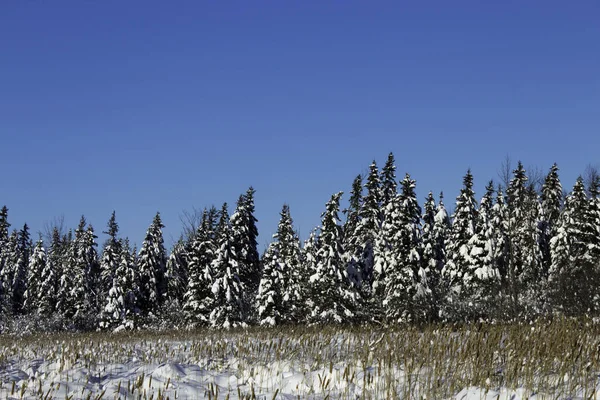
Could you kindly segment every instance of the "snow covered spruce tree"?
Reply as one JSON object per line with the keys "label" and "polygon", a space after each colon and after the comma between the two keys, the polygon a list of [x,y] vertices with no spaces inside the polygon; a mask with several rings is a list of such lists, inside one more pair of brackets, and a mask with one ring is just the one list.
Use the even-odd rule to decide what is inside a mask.
{"label": "snow covered spruce tree", "polygon": [[44,247],[42,238],[40,237],[36,243],[29,261],[27,276],[27,288],[24,297],[24,302],[26,313],[37,313],[40,308],[40,298],[42,297],[41,286],[43,274],[46,264],[46,251]]}
{"label": "snow covered spruce tree", "polygon": [[319,240],[319,248],[316,255],[316,271],[309,279],[312,291],[311,295],[314,305],[311,315],[311,321],[318,323],[340,323],[353,321],[358,317],[356,313],[359,306],[359,297],[357,291],[351,283],[342,259],[343,252],[342,241],[342,228],[339,224],[339,205],[342,192],[333,195],[326,205],[326,210],[322,215],[322,225]]}
{"label": "snow covered spruce tree", "polygon": [[494,189],[493,181],[490,181],[486,187],[486,191],[481,201],[477,216],[475,233],[469,241],[469,257],[470,269],[473,275],[472,286],[470,290],[470,317],[482,319],[492,318],[497,315],[498,294],[501,286],[500,275],[494,258],[495,252],[495,235],[493,223]]}
{"label": "snow covered spruce tree", "polygon": [[257,247],[257,240],[258,232],[256,226],[257,219],[254,216],[254,190],[251,186],[245,194],[239,197],[235,211],[230,218],[231,234],[231,240],[235,248],[235,253],[237,258],[239,273],[239,277],[242,287],[241,289],[245,304],[251,304],[257,292],[261,276],[260,271],[260,262]]}
{"label": "snow covered spruce tree", "polygon": [[42,277],[39,294],[38,301],[39,306],[38,311],[39,315],[50,316],[56,312],[57,300],[58,296],[59,280],[62,274],[62,250],[63,244],[58,230],[55,226],[52,233],[52,240],[45,265],[41,275]]}
{"label": "snow covered spruce tree", "polygon": [[123,329],[127,324],[125,302],[123,291],[123,283],[117,273],[121,261],[122,249],[122,243],[118,238],[118,227],[114,210],[108,223],[108,230],[105,232],[109,237],[104,245],[100,265],[102,288],[100,292],[100,299],[99,303],[101,308],[99,319],[99,324],[100,328],[118,330]]}
{"label": "snow covered spruce tree", "polygon": [[398,193],[397,187],[396,168],[394,155],[390,152],[387,159],[385,164],[381,171],[380,184],[381,204],[383,209],[385,209],[385,206],[395,198]]}
{"label": "snow covered spruce tree", "polygon": [[[360,215],[363,201],[362,192],[363,187],[361,175],[358,175],[353,181],[348,208],[343,211],[346,217],[343,229],[344,234],[343,241],[343,246],[345,250],[344,259],[347,265],[347,269],[349,277],[353,285],[360,289],[363,278],[364,265],[363,254],[363,245],[362,240],[364,239],[357,228],[360,222]],[[364,285],[363,289],[368,289],[368,285]]]}
{"label": "snow covered spruce tree", "polygon": [[558,168],[556,163],[554,163],[545,179],[542,189],[541,200],[542,214],[540,224],[540,244],[542,255],[542,259],[543,271],[546,276],[549,272],[552,261],[551,259],[550,242],[551,238],[556,235],[556,227],[561,211],[563,199],[563,189],[558,174]]}
{"label": "snow covered spruce tree", "polygon": [[214,260],[216,251],[215,230],[218,212],[213,206],[208,212],[205,208],[203,213],[202,220],[191,243],[189,251],[187,255],[188,259],[188,280],[186,290],[184,297],[183,307],[186,319],[191,326],[204,325],[208,325],[211,311],[214,300],[211,288],[216,278],[213,273],[212,264]]}
{"label": "snow covered spruce tree", "polygon": [[57,271],[58,280],[56,292],[56,310],[61,317],[66,326],[72,327],[71,319],[72,319],[73,302],[72,293],[75,278],[69,267],[74,264],[75,260],[72,256],[71,249],[74,241],[73,232],[70,228],[68,233],[63,236],[62,240],[58,241],[59,245],[55,250],[52,245],[48,260],[55,264],[55,271]]}
{"label": "snow covered spruce tree", "polygon": [[360,254],[359,272],[360,282],[357,282],[360,288],[360,293],[366,298],[370,297],[371,292],[374,279],[381,279],[374,270],[375,260],[374,246],[381,229],[381,184],[377,165],[375,161],[369,166],[369,172],[365,186],[367,192],[363,199],[359,217],[359,222],[353,235],[359,246]]}
{"label": "snow covered spruce tree", "polygon": [[119,281],[118,286],[123,298],[123,311],[121,324],[123,328],[132,328],[136,326],[140,312],[138,305],[139,284],[140,276],[138,266],[138,259],[136,255],[136,249],[131,249],[129,238],[119,239],[121,253],[115,274]]}
{"label": "snow covered spruce tree", "polygon": [[160,213],[157,212],[152,223],[148,229],[146,235],[139,253],[139,282],[138,307],[143,316],[156,315],[163,302],[167,287],[165,275],[166,271],[166,253],[162,231],[163,225],[160,217]]}
{"label": "snow covered spruce tree", "polygon": [[305,295],[303,281],[303,271],[301,261],[301,253],[299,239],[293,228],[293,224],[288,205],[284,205],[280,214],[280,220],[277,232],[274,236],[274,240],[269,246],[263,257],[263,270],[255,305],[258,311],[259,325],[272,325],[283,323],[300,323],[304,313],[304,303]]}
{"label": "snow covered spruce tree", "polygon": [[2,302],[0,305],[0,309],[7,315],[13,315],[14,282],[17,270],[18,254],[18,236],[16,231],[13,231],[4,242],[3,246],[0,250],[2,259],[2,268],[0,271],[0,284],[2,292]]}
{"label": "snow covered spruce tree", "polygon": [[513,178],[510,183],[507,193],[508,220],[507,231],[509,241],[508,246],[508,259],[507,286],[510,301],[508,305],[508,312],[515,316],[533,316],[542,311],[543,291],[545,280],[542,268],[542,253],[539,245],[540,237],[539,225],[540,205],[535,192],[526,185],[528,178],[521,162],[519,162],[517,168],[513,172]]}
{"label": "snow covered spruce tree", "polygon": [[315,301],[313,297],[314,289],[309,277],[316,275],[317,271],[317,254],[320,248],[319,231],[319,227],[315,227],[311,231],[308,237],[304,242],[301,251],[301,262],[304,270],[302,282],[302,293],[304,293],[306,297],[304,314],[301,319],[304,322],[310,322],[311,314],[310,316],[311,311],[315,306]]}
{"label": "snow covered spruce tree", "polygon": [[423,258],[422,265],[424,266],[427,276],[428,286],[431,292],[430,318],[436,321],[439,317],[440,306],[444,296],[441,275],[446,261],[445,247],[448,233],[450,229],[450,221],[443,200],[443,195],[441,193],[437,207],[432,193],[430,192],[425,202],[423,217],[422,238]]}
{"label": "snow covered spruce tree", "polygon": [[564,209],[559,219],[556,229],[556,234],[551,240],[551,250],[552,262],[549,279],[551,299],[556,311],[569,315],[595,315],[600,309],[600,300],[598,260],[600,260],[600,237],[595,222],[595,216],[592,211],[585,190],[582,178],[579,177],[571,192],[567,197]]}
{"label": "snow covered spruce tree", "polygon": [[95,322],[95,317],[98,311],[94,294],[97,289],[99,271],[98,258],[95,239],[97,238],[91,225],[86,228],[87,223],[83,215],[75,232],[75,237],[69,248],[68,266],[73,277],[70,293],[70,299],[68,303],[70,307],[68,313],[74,325],[79,328],[92,328]]}
{"label": "snow covered spruce tree", "polygon": [[3,287],[5,312],[15,315],[23,313],[24,294],[26,289],[27,271],[32,244],[31,243],[27,224],[19,231],[13,231],[3,245],[2,252],[2,259],[3,267],[0,273],[0,281]]}
{"label": "snow covered spruce tree", "polygon": [[257,310],[259,326],[273,326],[281,324],[284,319],[284,314],[282,290],[283,285],[283,272],[279,262],[275,242],[271,242],[264,254],[262,260],[263,269],[262,270],[262,275],[257,296],[255,302],[255,306]]}
{"label": "snow covered spruce tree", "polygon": [[509,300],[508,279],[509,251],[508,225],[509,221],[508,212],[508,208],[506,204],[505,197],[501,186],[497,186],[495,202],[492,209],[492,229],[494,233],[494,254],[493,256],[495,264],[500,276],[501,288],[499,295],[500,297],[498,305],[501,311],[503,317],[507,318],[505,302]]}
{"label": "snow covered spruce tree", "polygon": [[8,222],[8,208],[4,205],[0,211],[0,323],[6,316],[6,315],[10,310],[9,300],[10,296],[7,292],[7,277],[8,273],[6,265],[10,224]]}
{"label": "snow covered spruce tree", "polygon": [[421,210],[414,190],[416,182],[407,173],[405,177],[400,183],[402,192],[394,198],[386,210],[391,218],[386,219],[386,229],[391,239],[391,249],[386,273],[384,307],[387,320],[391,322],[425,321],[430,318],[431,291],[428,286],[426,272],[422,262],[421,223]]}
{"label": "snow covered spruce tree", "polygon": [[475,275],[470,260],[471,247],[469,242],[475,234],[477,215],[476,203],[473,188],[473,177],[469,169],[463,179],[463,186],[456,200],[455,212],[452,217],[452,227],[446,248],[448,258],[442,274],[444,283],[448,287],[444,290],[447,296],[444,302],[443,318],[447,320],[462,320],[469,317],[471,312],[469,303]]}
{"label": "snow covered spruce tree", "polygon": [[227,209],[226,202],[221,209],[219,223],[217,229],[217,244],[215,256],[211,266],[215,277],[212,287],[213,299],[212,311],[209,316],[209,321],[211,326],[217,328],[223,328],[227,329],[246,325],[246,311],[249,307],[245,303],[245,299],[243,291],[243,286],[240,279],[240,256],[237,254]]}
{"label": "snow covered spruce tree", "polygon": [[187,284],[187,262],[188,258],[187,251],[188,253],[187,246],[182,237],[173,247],[167,260],[166,269],[167,290],[166,299],[171,306],[171,307],[180,308],[183,304],[183,296],[186,290]]}

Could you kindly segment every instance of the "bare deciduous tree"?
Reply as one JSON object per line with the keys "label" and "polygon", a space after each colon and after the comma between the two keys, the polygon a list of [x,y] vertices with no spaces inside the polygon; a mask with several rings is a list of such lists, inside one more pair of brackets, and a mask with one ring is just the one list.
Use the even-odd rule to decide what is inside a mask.
{"label": "bare deciduous tree", "polygon": [[179,216],[179,218],[182,224],[182,230],[183,228],[182,236],[184,240],[188,241],[193,238],[196,232],[202,221],[203,210],[194,207],[190,210],[183,210]]}
{"label": "bare deciduous tree", "polygon": [[502,162],[497,174],[503,189],[506,191],[510,184],[513,174],[513,170],[512,161],[509,155],[507,154]]}
{"label": "bare deciduous tree", "polygon": [[55,216],[52,220],[44,222],[43,230],[40,234],[46,247],[48,248],[52,242],[53,238],[53,233],[56,228],[61,238],[65,236],[67,232],[67,229],[65,225],[65,218],[63,213],[59,216]]}
{"label": "bare deciduous tree", "polygon": [[585,169],[583,176],[584,182],[587,192],[589,196],[597,196],[598,194],[597,192],[600,188],[600,173],[599,169],[597,165],[588,164]]}

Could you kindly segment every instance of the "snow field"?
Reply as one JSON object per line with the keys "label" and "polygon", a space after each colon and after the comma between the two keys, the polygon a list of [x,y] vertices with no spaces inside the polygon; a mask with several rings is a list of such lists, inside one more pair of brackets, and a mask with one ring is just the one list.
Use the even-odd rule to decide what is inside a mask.
{"label": "snow field", "polygon": [[469,399],[594,399],[600,397],[599,372],[600,333],[597,326],[577,321],[562,321],[548,324],[492,326],[447,326],[376,328],[343,328],[331,326],[220,331],[192,331],[34,335],[26,337],[0,337],[0,399],[99,399],[227,399]]}

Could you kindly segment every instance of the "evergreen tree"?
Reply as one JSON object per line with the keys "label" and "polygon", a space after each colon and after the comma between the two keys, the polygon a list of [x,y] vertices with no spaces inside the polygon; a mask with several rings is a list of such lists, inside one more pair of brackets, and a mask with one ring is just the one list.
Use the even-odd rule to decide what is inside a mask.
{"label": "evergreen tree", "polygon": [[432,235],[433,237],[434,248],[433,255],[437,263],[437,270],[431,270],[428,274],[428,278],[429,286],[432,291],[432,305],[431,310],[433,319],[441,318],[440,311],[442,310],[446,296],[445,290],[448,286],[444,284],[442,274],[447,261],[446,248],[451,230],[450,218],[443,202],[443,193],[440,194],[436,212]]}
{"label": "evergreen tree", "polygon": [[43,274],[46,267],[46,252],[43,246],[43,241],[40,237],[35,246],[29,262],[27,280],[27,288],[24,294],[25,302],[25,309],[29,312],[34,313],[41,309],[41,299],[43,296],[42,291]]}
{"label": "evergreen tree", "polygon": [[362,176],[358,175],[353,182],[348,208],[343,212],[347,215],[343,230],[344,234],[343,245],[346,251],[345,256],[345,261],[347,264],[347,271],[352,283],[357,287],[361,286],[363,277],[362,274],[364,270],[363,255],[363,245],[362,240],[364,239],[360,233],[361,231],[357,229],[360,223],[360,215],[362,207]]}
{"label": "evergreen tree", "polygon": [[508,278],[507,282],[512,303],[511,308],[513,313],[537,314],[540,310],[540,300],[538,296],[543,284],[544,275],[542,269],[542,256],[539,244],[540,240],[539,223],[540,208],[536,193],[527,186],[528,178],[521,162],[519,162],[517,168],[513,173],[513,178],[508,189],[508,236],[509,240],[508,247]]}
{"label": "evergreen tree", "polygon": [[342,229],[339,223],[339,204],[342,192],[338,192],[331,197],[322,216],[322,226],[319,240],[320,244],[316,257],[316,272],[310,278],[314,306],[311,317],[314,322],[324,323],[333,322],[340,323],[350,321],[356,317],[357,301],[357,294],[351,283],[343,263]]}
{"label": "evergreen tree", "polygon": [[486,318],[495,315],[496,297],[500,289],[500,275],[494,259],[495,249],[495,237],[493,223],[493,205],[494,187],[491,180],[486,188],[486,192],[481,201],[477,217],[476,231],[469,241],[469,248],[470,250],[468,259],[469,267],[472,272],[472,279],[469,296],[469,305],[471,318]]}
{"label": "evergreen tree", "polygon": [[58,279],[56,293],[56,309],[60,314],[65,322],[71,322],[72,314],[74,307],[72,295],[74,284],[74,275],[71,270],[71,266],[75,264],[75,258],[73,258],[70,250],[73,244],[73,232],[70,230],[58,243],[60,243],[56,251],[51,250],[49,260],[55,263],[55,271],[57,271]]}
{"label": "evergreen tree", "polygon": [[257,240],[258,232],[256,226],[257,221],[254,215],[254,195],[255,191],[251,186],[245,195],[240,196],[236,209],[230,219],[232,234],[232,240],[234,244],[236,253],[239,258],[240,282],[241,280],[243,293],[246,297],[245,302],[248,304],[257,292],[261,276],[260,271],[260,262],[257,247]]}
{"label": "evergreen tree", "polygon": [[186,293],[184,295],[184,303],[183,308],[187,319],[192,325],[199,324],[208,324],[213,302],[213,294],[211,289],[215,279],[212,268],[212,262],[214,261],[216,249],[215,236],[215,225],[218,213],[214,207],[209,211],[204,210],[202,221],[192,242],[190,251],[188,254],[188,281]]}
{"label": "evergreen tree", "polygon": [[3,293],[0,306],[0,311],[3,310],[4,312],[12,315],[16,305],[13,302],[15,296],[14,289],[14,285],[17,274],[18,263],[19,261],[18,235],[16,231],[13,231],[8,238],[1,250],[3,267],[0,273],[0,286],[2,286],[1,292]]}
{"label": "evergreen tree", "polygon": [[382,169],[381,178],[381,203],[383,208],[391,201],[396,197],[397,193],[396,170],[394,155],[390,152],[387,159],[386,163]]}
{"label": "evergreen tree", "polygon": [[158,211],[152,223],[148,229],[143,243],[139,253],[139,291],[138,304],[142,313],[146,314],[156,312],[162,303],[167,287],[165,276],[166,268],[166,254],[162,232],[163,225]]}
{"label": "evergreen tree", "polygon": [[595,217],[592,212],[585,190],[583,179],[579,177],[571,192],[567,198],[563,212],[558,220],[557,233],[551,240],[551,248],[552,262],[550,273],[551,296],[555,307],[560,311],[569,315],[579,315],[598,312],[600,291],[598,289],[599,280],[598,261],[600,257],[600,240],[595,223]]}
{"label": "evergreen tree", "polygon": [[443,203],[443,194],[440,194],[439,204],[436,206],[432,192],[429,193],[424,206],[422,234],[423,259],[422,264],[425,270],[427,276],[428,286],[431,291],[430,320],[434,320],[438,318],[440,307],[440,299],[443,295],[441,285],[441,275],[445,262],[445,244],[450,225],[449,218]]}
{"label": "evergreen tree", "polygon": [[97,313],[95,290],[97,290],[98,276],[98,262],[97,245],[95,241],[96,236],[91,225],[86,228],[87,223],[83,215],[75,233],[75,238],[70,248],[70,260],[69,265],[73,278],[73,286],[70,294],[71,298],[72,310],[69,311],[73,318],[74,323],[81,328],[91,327]]}
{"label": "evergreen tree", "polygon": [[116,219],[115,211],[113,211],[107,225],[108,229],[103,233],[109,236],[104,246],[100,263],[101,279],[101,286],[99,295],[103,307],[109,290],[113,285],[113,279],[120,261],[120,256],[122,252],[120,240],[118,238],[118,234],[119,228]]}
{"label": "evergreen tree", "polygon": [[8,279],[10,274],[10,266],[6,265],[10,247],[8,246],[10,225],[8,222],[8,208],[4,205],[0,211],[0,316],[6,312],[8,312],[10,308],[10,299],[12,295],[9,291],[10,284]]}
{"label": "evergreen tree", "polygon": [[452,220],[453,220],[451,233],[448,241],[447,248],[448,259],[443,272],[444,280],[448,287],[446,291],[448,297],[445,302],[448,309],[445,313],[445,317],[450,319],[463,318],[469,314],[469,297],[474,275],[470,261],[471,247],[469,243],[475,232],[477,217],[476,203],[473,188],[473,177],[469,169],[463,180],[463,186],[456,200],[456,205]]}
{"label": "evergreen tree", "polygon": [[183,305],[183,296],[186,290],[187,284],[187,258],[188,260],[186,244],[181,238],[174,246],[168,258],[166,266],[167,292],[167,300],[173,304],[179,305]]}
{"label": "evergreen tree", "polygon": [[259,325],[264,326],[273,326],[283,323],[285,310],[283,304],[282,289],[284,278],[281,264],[277,254],[276,243],[272,242],[263,256],[263,268],[262,275],[256,300],[256,304],[258,315]]}
{"label": "evergreen tree", "polygon": [[421,210],[414,191],[416,182],[407,174],[401,182],[402,191],[392,202],[394,210],[391,215],[390,223],[393,227],[391,257],[386,275],[384,305],[387,319],[394,322],[409,321],[422,321],[427,319],[429,315],[429,306],[431,302],[431,292],[428,286],[426,272],[422,264],[422,257],[421,228],[420,224],[421,216]]}
{"label": "evergreen tree", "polygon": [[42,282],[40,286],[38,309],[39,315],[50,315],[56,311],[56,308],[58,296],[59,278],[62,274],[62,248],[63,244],[58,229],[55,227],[52,234],[52,240],[45,265],[42,271]]}
{"label": "evergreen tree", "polygon": [[274,325],[285,322],[298,323],[304,316],[304,306],[303,301],[305,297],[302,280],[301,259],[299,240],[293,229],[292,220],[288,206],[284,205],[280,214],[281,218],[279,223],[277,232],[274,236],[275,241],[270,244],[263,257],[263,271],[256,302],[256,307],[258,311],[259,323],[263,325]]}
{"label": "evergreen tree", "polygon": [[215,276],[212,288],[214,302],[212,311],[209,317],[211,327],[222,327],[227,329],[240,326],[245,326],[245,311],[247,307],[244,301],[243,287],[240,278],[240,257],[236,252],[236,246],[232,239],[233,236],[231,227],[227,221],[227,205],[224,204],[221,214],[218,229],[218,237],[216,254],[211,266]]}
{"label": "evergreen tree", "polygon": [[104,246],[100,263],[102,290],[100,296],[100,301],[101,309],[99,325],[101,329],[117,329],[123,322],[126,314],[124,298],[120,280],[117,275],[118,266],[121,262],[122,250],[122,243],[118,238],[118,234],[119,228],[116,219],[114,210],[108,223],[108,229],[104,233],[109,236]]}
{"label": "evergreen tree", "polygon": [[306,289],[307,273],[302,263],[302,254],[299,238],[293,227],[293,222],[288,205],[284,205],[280,214],[280,220],[277,232],[275,236],[277,253],[279,264],[282,270],[283,279],[282,296],[282,303],[284,307],[284,321],[291,323],[299,323],[304,317],[306,313],[306,309],[305,301],[308,294]]}
{"label": "evergreen tree", "polygon": [[[311,231],[308,238],[304,242],[301,252],[301,263],[305,271],[302,275],[301,284],[301,292],[306,297],[305,308],[302,318],[303,321],[310,321],[310,310],[313,310],[315,306],[315,301],[313,284],[310,280],[310,277],[317,275],[317,255],[320,247],[319,232],[319,228],[315,227]],[[308,279],[304,279],[304,275],[308,277]]]}
{"label": "evergreen tree", "polygon": [[120,241],[121,252],[119,264],[115,275],[119,281],[119,289],[122,293],[123,297],[123,306],[124,308],[122,318],[123,320],[122,325],[127,328],[133,328],[136,324],[138,315],[140,311],[138,308],[139,278],[138,262],[135,249],[131,250],[129,239],[125,238]]}
{"label": "evergreen tree", "polygon": [[354,251],[358,254],[358,261],[355,268],[359,270],[357,275],[361,278],[357,285],[362,289],[360,291],[366,299],[371,296],[374,279],[381,279],[381,277],[374,272],[375,258],[375,243],[380,234],[382,214],[380,209],[382,196],[380,179],[378,170],[375,160],[370,166],[370,170],[365,187],[368,191],[364,197],[358,223],[353,234],[356,248]]}
{"label": "evergreen tree", "polygon": [[29,228],[27,224],[25,224],[18,234],[18,240],[17,251],[18,257],[16,263],[16,267],[15,276],[13,282],[13,312],[16,314],[21,314],[24,310],[24,296],[27,286],[27,281],[28,267],[30,260],[32,249],[32,244],[29,232]]}
{"label": "evergreen tree", "polygon": [[496,200],[492,210],[492,229],[494,233],[494,241],[495,243],[493,256],[495,264],[500,276],[501,286],[504,292],[508,293],[508,267],[509,251],[508,224],[509,220],[508,213],[508,208],[506,204],[504,195],[501,186],[498,186],[496,193]]}
{"label": "evergreen tree", "polygon": [[541,199],[542,217],[540,223],[540,245],[542,253],[543,272],[545,276],[549,271],[551,263],[550,244],[550,239],[556,235],[556,227],[561,211],[563,195],[563,189],[558,174],[558,168],[556,163],[554,163],[545,179],[542,189]]}

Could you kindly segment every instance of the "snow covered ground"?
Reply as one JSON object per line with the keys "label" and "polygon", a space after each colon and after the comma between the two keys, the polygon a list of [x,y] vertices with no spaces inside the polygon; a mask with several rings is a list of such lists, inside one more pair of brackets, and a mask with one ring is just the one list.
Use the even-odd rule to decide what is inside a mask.
{"label": "snow covered ground", "polygon": [[[138,333],[134,334],[43,335],[24,338],[3,338],[0,342],[0,399],[38,398],[73,399],[97,398],[244,399],[248,398],[267,399],[382,399],[389,398],[468,399],[520,399],[593,398],[600,397],[597,374],[588,368],[586,379],[563,374],[563,364],[553,356],[555,370],[521,369],[515,372],[531,377],[518,378],[530,386],[511,384],[511,375],[504,370],[527,362],[511,363],[497,349],[497,359],[484,360],[472,359],[472,365],[460,364],[469,361],[466,353],[478,358],[495,354],[482,347],[478,350],[472,346],[469,331],[439,333],[439,343],[432,342],[435,332],[387,332],[383,330],[328,330],[256,330],[229,332],[171,332],[167,334]],[[500,341],[492,346],[498,349],[512,346],[509,338],[499,336]],[[491,369],[487,372],[472,366],[489,360]],[[447,359],[438,359],[438,354],[447,354]]]}

